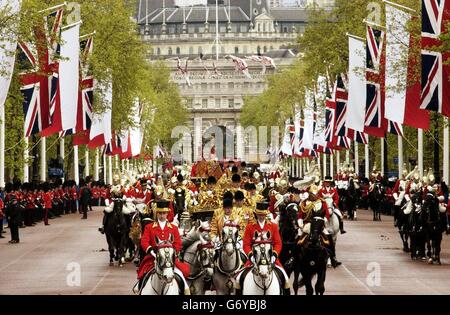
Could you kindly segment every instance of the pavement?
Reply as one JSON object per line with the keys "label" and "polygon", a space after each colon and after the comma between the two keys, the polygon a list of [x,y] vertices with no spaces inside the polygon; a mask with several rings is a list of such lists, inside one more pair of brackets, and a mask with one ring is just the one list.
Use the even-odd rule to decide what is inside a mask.
{"label": "pavement", "polygon": [[[98,232],[98,228],[101,224],[102,214],[100,207],[89,213],[87,220],[81,220],[80,214],[71,214],[50,221],[51,225],[45,227],[43,223],[20,230],[20,244],[12,245],[8,243],[10,235],[7,229],[6,239],[0,239],[0,294],[89,295],[125,295],[132,294],[132,288],[136,281],[136,268],[132,263],[128,263],[123,267],[109,266],[109,256],[105,236]],[[390,295],[407,294],[450,294],[450,237],[445,235],[442,244],[441,265],[429,265],[424,262],[412,261],[408,254],[403,253],[400,238],[392,223],[393,217],[383,216],[381,222],[373,222],[371,214],[368,210],[359,210],[357,221],[345,221],[347,233],[338,237],[337,246],[338,258],[343,264],[336,269],[328,269],[326,281],[326,295],[374,295],[385,294]],[[298,294],[304,294],[303,288]]]}

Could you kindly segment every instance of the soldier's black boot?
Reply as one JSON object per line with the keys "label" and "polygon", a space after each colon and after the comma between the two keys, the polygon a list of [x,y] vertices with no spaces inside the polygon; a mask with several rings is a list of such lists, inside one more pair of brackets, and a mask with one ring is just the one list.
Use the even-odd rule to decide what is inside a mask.
{"label": "soldier's black boot", "polygon": [[334,241],[331,234],[330,236],[329,234],[328,238],[330,243],[330,255],[331,263],[333,267],[334,268],[335,268],[342,264],[342,263],[337,260],[336,258],[336,254]]}
{"label": "soldier's black boot", "polygon": [[343,234],[347,233],[344,229],[344,223],[342,218],[338,216],[339,220],[339,225],[340,233]]}

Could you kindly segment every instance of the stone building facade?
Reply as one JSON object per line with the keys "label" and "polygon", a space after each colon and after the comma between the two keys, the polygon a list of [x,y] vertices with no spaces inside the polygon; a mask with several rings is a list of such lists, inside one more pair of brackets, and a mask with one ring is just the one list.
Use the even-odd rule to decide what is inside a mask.
{"label": "stone building facade", "polygon": [[[245,134],[240,129],[240,114],[245,97],[260,95],[267,87],[267,76],[291,65],[296,59],[297,53],[295,44],[300,33],[304,31],[307,21],[307,11],[299,7],[271,7],[268,0],[221,0],[217,10],[214,1],[198,1],[192,2],[179,0],[140,0],[137,19],[142,40],[152,45],[148,55],[150,60],[163,60],[172,71],[172,80],[176,82],[190,112],[190,121],[188,126],[191,131],[186,137],[186,147],[183,151],[184,160],[189,162],[201,158],[205,134],[218,126],[235,140],[225,157],[220,154],[219,159],[227,159],[232,158],[245,159],[245,152],[249,150]],[[247,60],[251,79],[236,71],[233,63],[225,58],[226,55],[234,55],[242,58],[258,54],[268,56],[274,59],[277,69],[268,67],[265,73],[259,63]],[[177,67],[178,57],[182,68],[188,63],[187,68],[191,85],[187,84],[184,77]],[[210,147],[203,150],[204,156],[210,153]],[[219,31],[219,41],[216,40],[216,24]],[[260,160],[254,156],[249,160]]]}

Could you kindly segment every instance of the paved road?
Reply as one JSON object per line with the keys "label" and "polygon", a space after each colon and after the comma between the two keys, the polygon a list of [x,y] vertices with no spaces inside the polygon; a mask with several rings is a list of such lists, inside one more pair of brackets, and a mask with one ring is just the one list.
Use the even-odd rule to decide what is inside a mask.
{"label": "paved road", "polygon": [[[0,240],[0,294],[64,294],[79,295],[102,294],[115,295],[132,294],[131,289],[135,282],[135,268],[131,263],[122,268],[108,266],[109,256],[105,238],[97,231],[102,219],[102,212],[98,209],[89,213],[89,220],[81,220],[77,213],[50,221],[50,226],[39,225],[20,230],[21,243],[17,245],[8,245],[9,235],[5,234],[8,238]],[[335,270],[329,269],[326,282],[326,294],[450,294],[450,237],[444,235],[442,258],[442,266],[431,265],[421,262],[414,262],[401,251],[401,243],[397,233],[392,224],[392,217],[383,217],[383,222],[372,222],[370,214],[363,210],[359,212],[359,220],[354,222],[346,222],[347,234],[340,236],[338,240],[338,257],[344,264]],[[73,286],[74,265],[80,267],[80,286]],[[380,280],[379,287],[371,275],[377,272],[374,267],[379,267]]]}

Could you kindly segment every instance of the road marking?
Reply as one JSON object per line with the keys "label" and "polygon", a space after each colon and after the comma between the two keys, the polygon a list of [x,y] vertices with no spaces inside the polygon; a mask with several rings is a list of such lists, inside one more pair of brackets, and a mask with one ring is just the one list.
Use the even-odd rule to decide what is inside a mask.
{"label": "road marking", "polygon": [[111,271],[111,269],[107,271],[94,287],[88,294],[90,295],[94,294],[93,293],[99,286],[110,273]]}
{"label": "road marking", "polygon": [[375,293],[362,281],[343,264],[340,266],[343,267],[349,275],[365,288],[371,295],[375,295]]}
{"label": "road marking", "polygon": [[427,285],[422,281],[416,278],[413,279],[419,284],[423,286],[434,293],[434,294],[441,295],[442,295],[442,293],[438,291],[437,291],[431,287]]}

